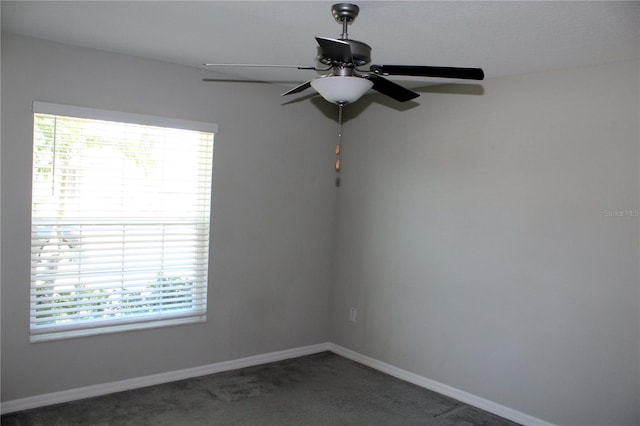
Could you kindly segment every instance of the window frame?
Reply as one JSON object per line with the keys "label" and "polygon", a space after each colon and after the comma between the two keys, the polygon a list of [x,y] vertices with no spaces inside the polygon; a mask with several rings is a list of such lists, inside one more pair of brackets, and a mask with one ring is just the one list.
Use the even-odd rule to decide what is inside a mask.
{"label": "window frame", "polygon": [[[147,315],[142,318],[129,317],[115,318],[95,323],[87,322],[86,327],[80,327],[77,322],[69,326],[59,325],[34,330],[33,323],[33,308],[29,308],[30,315],[29,326],[31,343],[46,341],[127,331],[196,323],[206,322],[208,279],[204,286],[204,310],[194,314],[177,312],[161,315],[157,314]],[[184,130],[211,133],[214,140],[218,133],[218,125],[213,123],[115,111],[73,106],[38,101],[34,101],[32,108],[32,146],[35,146],[35,130],[36,114],[44,114],[82,119],[97,120]],[[207,253],[211,253],[211,232],[213,185],[213,162],[209,165],[211,175],[207,240],[208,246]],[[35,225],[33,214],[34,194],[30,198],[30,225],[32,229]],[[31,300],[34,291],[33,282],[33,272],[31,272],[29,291]],[[206,260],[206,273],[210,277],[210,254]],[[33,241],[30,237],[30,248],[33,253]],[[31,160],[35,162],[35,150]],[[123,215],[123,222],[128,219]],[[211,149],[213,151],[213,139]],[[34,182],[30,182],[33,188]]]}

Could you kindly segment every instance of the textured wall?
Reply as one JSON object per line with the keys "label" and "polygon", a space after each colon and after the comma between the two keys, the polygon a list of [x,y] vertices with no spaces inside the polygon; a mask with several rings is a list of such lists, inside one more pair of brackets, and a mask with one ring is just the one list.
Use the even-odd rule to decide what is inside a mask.
{"label": "textured wall", "polygon": [[[348,109],[352,120],[345,125],[344,175],[338,201],[338,235],[331,340],[358,352],[550,422],[562,424],[638,424],[640,311],[638,266],[639,254],[639,63],[631,62],[484,81],[484,94],[475,89],[447,87],[425,89],[417,107],[399,111],[394,103],[363,102]],[[348,323],[348,308],[358,308],[358,322]]]}
{"label": "textured wall", "polygon": [[[328,309],[333,248],[334,222],[333,152],[334,126],[325,113],[309,102],[281,106],[281,87],[262,84],[204,83],[201,78],[216,76],[208,71],[39,41],[5,34],[2,41],[2,399],[8,400],[201,365],[326,341],[328,337]],[[29,343],[30,196],[32,127],[31,105],[33,100],[218,123],[220,131],[215,138],[213,191],[212,252],[208,323],[33,344]]]}

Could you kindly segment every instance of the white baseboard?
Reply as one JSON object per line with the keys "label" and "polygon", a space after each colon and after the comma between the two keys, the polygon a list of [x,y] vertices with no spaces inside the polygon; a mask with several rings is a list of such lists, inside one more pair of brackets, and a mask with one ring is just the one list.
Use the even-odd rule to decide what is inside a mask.
{"label": "white baseboard", "polygon": [[7,401],[1,404],[0,411],[3,414],[93,397],[180,380],[226,371],[284,360],[317,353],[328,350],[329,343],[318,344],[258,355],[196,367],[113,382],[89,386]]}
{"label": "white baseboard", "polygon": [[466,392],[427,378],[418,375],[335,344],[328,342],[319,344],[295,348],[196,367],[102,384],[94,385],[3,402],[0,407],[0,412],[3,414],[93,397],[211,374],[273,362],[328,351],[375,369],[400,379],[453,398],[465,403],[521,424],[529,426],[554,426],[552,424]]}
{"label": "white baseboard", "polygon": [[512,421],[528,426],[554,426],[553,424],[493,402],[469,393],[396,367],[392,365],[361,354],[336,344],[328,343],[328,350],[346,358],[370,367],[400,379],[453,398],[472,406],[476,407]]}

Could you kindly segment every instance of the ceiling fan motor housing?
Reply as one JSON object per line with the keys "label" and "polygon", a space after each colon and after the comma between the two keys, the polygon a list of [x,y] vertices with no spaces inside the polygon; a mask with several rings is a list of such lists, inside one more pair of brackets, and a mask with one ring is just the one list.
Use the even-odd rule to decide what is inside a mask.
{"label": "ceiling fan motor housing", "polygon": [[[343,64],[347,66],[357,67],[371,63],[371,47],[365,43],[356,40],[339,38],[338,40],[348,43],[351,49],[351,53],[353,61],[353,64]],[[319,45],[316,51],[318,51],[317,60],[321,63],[327,65],[341,65],[336,63],[336,59],[328,56]]]}

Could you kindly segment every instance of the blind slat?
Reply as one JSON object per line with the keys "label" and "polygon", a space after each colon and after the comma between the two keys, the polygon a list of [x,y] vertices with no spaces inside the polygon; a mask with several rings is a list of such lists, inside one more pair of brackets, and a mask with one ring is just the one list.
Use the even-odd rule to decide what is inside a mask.
{"label": "blind slat", "polygon": [[[60,307],[55,309],[50,306],[45,306],[41,308],[51,310],[43,310],[35,314],[36,321],[41,322],[61,319],[66,320],[77,318],[96,316],[119,316],[127,313],[144,311],[163,310],[188,307],[192,308],[195,304],[191,298],[171,299],[159,298],[146,300],[145,303],[116,303],[104,304],[99,310],[88,304],[80,305],[77,307]],[[60,314],[69,314],[62,316]]]}
{"label": "blind slat", "polygon": [[34,322],[40,326],[51,326],[52,323],[61,323],[61,324],[73,322],[80,326],[79,322],[82,320],[86,321],[111,318],[118,319],[124,317],[134,317],[141,314],[153,314],[159,319],[163,318],[161,316],[157,315],[158,311],[165,313],[174,313],[182,308],[189,307],[193,311],[193,315],[202,315],[204,310],[202,306],[198,307],[201,309],[196,310],[197,306],[190,304],[183,304],[175,306],[175,309],[171,309],[170,305],[159,309],[140,308],[126,309],[116,312],[100,312],[75,314],[61,317],[63,320],[48,318],[39,318],[36,316],[31,316],[32,322]]}
{"label": "blind slat", "polygon": [[65,304],[69,305],[77,303],[79,305],[93,303],[93,299],[100,298],[116,303],[121,303],[133,301],[138,301],[151,300],[155,298],[162,298],[170,292],[173,301],[176,297],[183,296],[187,299],[192,298],[192,288],[175,288],[172,290],[166,289],[153,291],[149,289],[136,291],[128,290],[91,295],[74,297],[66,300],[60,296],[52,296],[31,298],[31,308],[55,308],[55,306]]}

